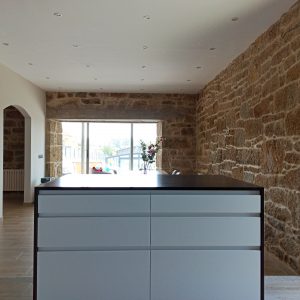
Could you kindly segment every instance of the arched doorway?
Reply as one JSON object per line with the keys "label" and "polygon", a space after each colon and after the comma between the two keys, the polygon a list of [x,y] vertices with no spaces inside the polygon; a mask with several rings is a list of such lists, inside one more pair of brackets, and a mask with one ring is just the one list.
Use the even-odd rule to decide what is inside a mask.
{"label": "arched doorway", "polygon": [[[17,105],[12,105],[7,107],[3,111],[4,120],[3,135],[3,190],[20,191],[21,188],[24,191],[23,202],[32,202],[31,195],[31,119],[28,113],[21,107]],[[0,191],[2,195],[3,191]]]}

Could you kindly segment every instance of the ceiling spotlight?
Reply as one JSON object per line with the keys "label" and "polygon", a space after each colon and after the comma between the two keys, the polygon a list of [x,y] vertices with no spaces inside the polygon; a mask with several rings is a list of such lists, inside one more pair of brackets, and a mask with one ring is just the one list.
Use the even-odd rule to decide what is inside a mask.
{"label": "ceiling spotlight", "polygon": [[143,64],[142,69],[145,69],[146,67],[146,65],[144,65]]}
{"label": "ceiling spotlight", "polygon": [[9,43],[5,42],[3,42],[2,45],[7,46],[9,46]]}
{"label": "ceiling spotlight", "polygon": [[142,78],[141,81],[144,81],[144,78]]}
{"label": "ceiling spotlight", "polygon": [[46,76],[48,77],[45,77],[45,79],[50,80],[50,77]]}
{"label": "ceiling spotlight", "polygon": [[79,46],[79,44],[74,44],[72,45],[74,48],[78,48]]}
{"label": "ceiling spotlight", "polygon": [[208,49],[212,51],[216,49],[215,47],[211,47],[212,48]]}
{"label": "ceiling spotlight", "polygon": [[88,64],[85,66],[88,68],[90,68],[90,65]]}
{"label": "ceiling spotlight", "polygon": [[189,79],[185,81],[190,82],[192,81]]}
{"label": "ceiling spotlight", "polygon": [[231,20],[234,22],[239,20],[239,18],[237,17],[233,17]]}
{"label": "ceiling spotlight", "polygon": [[197,69],[201,69],[203,67],[199,66],[194,67]]}
{"label": "ceiling spotlight", "polygon": [[144,15],[143,18],[146,20],[150,20],[152,18],[148,15]]}
{"label": "ceiling spotlight", "polygon": [[33,63],[32,62],[28,62],[28,65],[33,66]]}
{"label": "ceiling spotlight", "polygon": [[95,81],[99,79],[98,78],[94,78]]}
{"label": "ceiling spotlight", "polygon": [[62,14],[58,12],[54,12],[53,15],[57,17],[62,17]]}
{"label": "ceiling spotlight", "polygon": [[148,48],[148,46],[147,45],[143,45],[143,50],[149,49]]}

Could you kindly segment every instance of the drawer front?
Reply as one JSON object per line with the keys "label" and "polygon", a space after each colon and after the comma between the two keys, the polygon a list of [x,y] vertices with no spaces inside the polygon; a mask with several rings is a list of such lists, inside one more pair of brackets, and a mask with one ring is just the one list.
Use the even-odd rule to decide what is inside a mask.
{"label": "drawer front", "polygon": [[58,195],[39,195],[38,200],[38,212],[41,214],[60,215],[85,214],[108,214],[145,213],[150,213],[150,196],[141,194],[129,194],[124,192],[124,195],[113,195],[109,194],[97,195],[90,195],[86,194],[78,195],[66,195],[62,194]]}
{"label": "drawer front", "polygon": [[260,300],[260,251],[228,251],[184,250],[186,251],[158,250],[154,250],[151,254],[151,299],[154,300],[252,300]]}
{"label": "drawer front", "polygon": [[91,247],[141,247],[150,246],[150,217],[60,217],[50,218],[38,218],[38,247],[53,248],[85,247],[84,249]]}
{"label": "drawer front", "polygon": [[261,209],[260,195],[232,194],[198,194],[193,191],[186,193],[178,192],[176,193],[167,191],[169,193],[153,194],[151,197],[151,212],[154,213],[259,213]]}
{"label": "drawer front", "polygon": [[260,219],[257,217],[153,217],[151,220],[151,246],[169,246],[173,247],[196,246],[260,246]]}
{"label": "drawer front", "polygon": [[68,252],[44,252],[38,253],[37,282],[37,299],[42,300],[99,300],[149,300],[150,270],[150,251],[88,251],[84,252],[78,251],[70,251]]}

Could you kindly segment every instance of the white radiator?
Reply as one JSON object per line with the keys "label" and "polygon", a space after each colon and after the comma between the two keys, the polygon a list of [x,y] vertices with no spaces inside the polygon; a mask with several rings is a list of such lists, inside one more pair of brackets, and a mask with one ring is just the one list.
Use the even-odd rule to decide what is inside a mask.
{"label": "white radiator", "polygon": [[4,169],[3,174],[3,190],[6,191],[24,191],[24,170],[22,169]]}

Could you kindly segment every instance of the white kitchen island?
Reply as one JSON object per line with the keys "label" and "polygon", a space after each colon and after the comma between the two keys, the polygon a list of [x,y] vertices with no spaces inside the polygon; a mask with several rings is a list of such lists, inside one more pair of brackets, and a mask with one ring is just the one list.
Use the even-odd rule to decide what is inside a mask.
{"label": "white kitchen island", "polygon": [[40,300],[200,300],[258,300],[263,298],[263,188],[222,176],[175,176],[159,175],[151,176],[79,175],[75,176],[69,175],[50,183],[44,184],[36,188],[35,214],[35,255],[34,278],[34,298]]}

